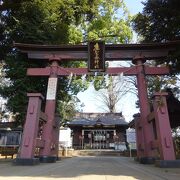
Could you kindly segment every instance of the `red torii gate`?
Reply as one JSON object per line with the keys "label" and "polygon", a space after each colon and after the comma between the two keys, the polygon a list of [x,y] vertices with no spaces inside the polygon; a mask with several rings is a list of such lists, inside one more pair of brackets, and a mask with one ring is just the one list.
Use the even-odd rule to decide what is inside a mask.
{"label": "red torii gate", "polygon": [[[56,94],[57,80],[58,76],[66,76],[72,73],[78,75],[91,74],[87,68],[64,68],[59,66],[57,62],[72,60],[87,60],[88,56],[88,50],[87,45],[62,45],[58,46],[48,45],[39,45],[15,43],[14,45],[23,53],[27,53],[30,59],[48,60],[52,64],[48,67],[42,68],[30,68],[26,71],[28,76],[45,76],[49,77],[47,94],[45,112],[44,116],[47,116],[47,119],[43,126],[42,137],[37,143],[37,127],[40,115],[36,115],[39,113],[34,109],[40,109],[41,95],[39,94],[29,94],[30,99],[29,102],[26,120],[23,136],[20,153],[16,161],[17,164],[34,164],[40,161],[43,162],[55,162],[58,156],[58,132],[59,130],[55,122],[55,112]],[[134,67],[123,67],[107,68],[105,73],[115,75],[122,73],[129,76],[135,75],[137,78],[138,93],[140,104],[140,120],[139,122],[142,130],[137,136],[137,141],[141,147],[137,147],[138,153],[138,158],[141,162],[148,163],[155,157],[154,152],[151,146],[153,139],[153,133],[152,128],[149,124],[148,117],[150,113],[150,109],[148,101],[147,89],[145,77],[147,75],[162,75],[169,74],[169,67],[149,67],[143,64],[147,60],[158,60],[168,56],[169,53],[174,50],[179,42],[170,42],[168,43],[142,44],[127,44],[105,45],[105,60],[109,61],[124,60],[132,60],[135,65]],[[39,157],[35,159],[35,150],[37,146],[40,147]],[[32,137],[29,135],[30,131],[33,135]],[[173,146],[171,146],[172,152],[174,151]],[[174,160],[173,154],[170,159]]]}

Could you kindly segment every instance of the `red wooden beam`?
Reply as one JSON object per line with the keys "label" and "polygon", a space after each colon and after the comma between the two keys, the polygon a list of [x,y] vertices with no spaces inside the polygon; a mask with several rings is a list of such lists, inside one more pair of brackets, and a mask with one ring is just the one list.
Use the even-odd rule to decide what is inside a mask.
{"label": "red wooden beam", "polygon": [[[163,48],[165,49],[161,49],[143,50],[144,49],[138,50],[124,49],[122,50],[106,50],[105,55],[106,62],[107,61],[117,61],[122,60],[120,61],[128,60],[132,60],[135,56],[140,55],[144,57],[145,57],[146,60],[157,59],[159,59],[168,56],[168,52],[173,49],[172,48],[167,49]],[[38,51],[40,50],[34,51],[26,51],[22,50],[22,52],[28,53],[28,58],[31,59],[38,59],[42,60],[43,59],[47,60],[52,58],[55,55],[58,59],[66,61],[68,60],[77,61],[87,61],[88,57],[88,52],[84,51],[83,52],[79,51],[63,52],[65,51]]]}
{"label": "red wooden beam", "polygon": [[170,71],[169,67],[151,67],[145,66],[145,74],[148,75],[166,75],[170,73]]}
{"label": "red wooden beam", "polygon": [[45,67],[47,68],[28,68],[27,71],[27,75],[30,76],[49,76],[50,74],[50,67]]}
{"label": "red wooden beam", "polygon": [[[119,74],[122,73],[127,76],[130,76],[137,75],[137,73],[136,66],[132,67],[115,67],[107,68],[106,72],[103,73],[114,75],[114,76]],[[78,75],[91,74],[93,73],[88,72],[88,69],[86,68],[68,68],[58,67],[58,73],[57,71],[58,76],[67,76],[71,74],[72,73]],[[169,68],[167,67],[151,67],[145,66],[145,75],[164,75],[169,74]],[[27,73],[28,76],[49,76],[51,73],[51,67],[47,67],[45,68],[28,68]]]}
{"label": "red wooden beam", "polygon": [[[59,68],[58,75],[61,76],[65,76],[70,74],[71,73],[78,75],[91,74],[95,74],[91,72],[90,71],[89,73],[87,68]],[[137,73],[136,74],[136,70],[135,68],[121,67],[116,67],[118,68],[113,67],[112,68],[108,68],[104,73],[113,75],[117,75],[121,73],[124,73],[126,75],[136,75]],[[101,72],[100,74],[102,74]]]}
{"label": "red wooden beam", "polygon": [[[150,60],[155,59],[157,60],[167,56],[168,55],[170,51],[172,51],[176,50],[177,46],[180,45],[180,41],[174,41],[170,42],[160,43],[138,44],[110,44],[112,45],[106,44],[105,47],[105,59],[110,61],[117,60],[132,60],[134,57],[139,55],[145,57],[146,60]],[[87,60],[88,56],[88,49],[87,45],[42,45],[30,44],[14,43],[14,46],[19,49],[22,53],[26,53],[28,54],[28,58],[33,59],[45,59],[47,60],[55,55],[57,57],[60,59],[67,60]]]}

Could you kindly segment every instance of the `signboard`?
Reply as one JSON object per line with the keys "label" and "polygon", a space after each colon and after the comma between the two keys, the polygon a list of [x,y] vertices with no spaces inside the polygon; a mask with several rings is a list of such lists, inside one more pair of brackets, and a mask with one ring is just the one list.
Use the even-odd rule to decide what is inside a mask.
{"label": "signboard", "polygon": [[91,72],[104,72],[105,70],[105,43],[102,41],[93,41],[88,43],[88,70]]}
{"label": "signboard", "polygon": [[127,141],[129,145],[130,151],[130,158],[132,155],[131,154],[131,150],[136,149],[136,134],[134,129],[127,129],[126,131]]}
{"label": "signboard", "polygon": [[136,141],[136,136],[135,131],[131,130],[132,131],[127,130],[126,132],[127,140],[128,143],[135,143]]}
{"label": "signboard", "polygon": [[48,83],[47,95],[46,99],[49,100],[55,100],[56,98],[57,83],[57,78],[49,78]]}

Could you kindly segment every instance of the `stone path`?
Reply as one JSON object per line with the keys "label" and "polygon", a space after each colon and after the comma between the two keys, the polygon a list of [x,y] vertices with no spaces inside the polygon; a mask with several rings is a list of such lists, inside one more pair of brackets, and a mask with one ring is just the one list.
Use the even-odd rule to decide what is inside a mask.
{"label": "stone path", "polygon": [[136,162],[133,159],[125,157],[116,157],[98,156],[96,157],[89,156],[85,157],[76,157],[63,159],[55,163],[46,164],[42,164],[34,166],[18,166],[12,165],[11,160],[6,160],[0,159],[0,180],[40,180],[44,180],[48,179],[49,180],[53,179],[68,180],[132,180],[136,179],[141,180],[180,180],[180,168],[174,169],[170,169],[158,168],[152,165],[143,165]]}

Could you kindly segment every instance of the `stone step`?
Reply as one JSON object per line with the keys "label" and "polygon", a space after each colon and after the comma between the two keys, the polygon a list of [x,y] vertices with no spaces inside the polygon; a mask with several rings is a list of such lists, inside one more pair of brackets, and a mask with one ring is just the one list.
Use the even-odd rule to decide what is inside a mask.
{"label": "stone step", "polygon": [[120,151],[108,150],[74,150],[73,154],[79,156],[122,156],[123,154],[124,153]]}
{"label": "stone step", "polygon": [[[113,149],[109,150],[98,149],[94,150],[79,150],[69,149],[59,150],[59,155],[60,157],[65,156],[69,157],[76,156],[125,156],[129,157],[130,155],[129,151],[123,151],[111,150]],[[131,152],[131,154],[134,158],[136,156],[136,152],[132,151],[134,152]]]}

